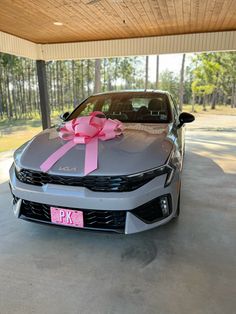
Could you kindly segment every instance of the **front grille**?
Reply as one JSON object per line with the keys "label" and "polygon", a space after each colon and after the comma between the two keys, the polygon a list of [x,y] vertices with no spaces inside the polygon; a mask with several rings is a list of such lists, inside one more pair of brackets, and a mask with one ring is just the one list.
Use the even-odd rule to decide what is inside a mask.
{"label": "front grille", "polygon": [[78,186],[88,188],[89,190],[101,192],[126,192],[135,190],[152,180],[155,176],[165,173],[162,169],[162,173],[154,172],[150,174],[145,174],[138,176],[129,177],[129,176],[92,176],[77,177],[57,175],[53,175],[46,173],[25,169],[23,169],[18,172],[16,170],[16,175],[19,180],[24,183],[41,186],[45,184],[54,184],[70,186]]}
{"label": "front grille", "polygon": [[[89,210],[85,210],[77,209],[83,211],[84,223],[84,227],[89,228],[103,229],[114,230],[119,230],[120,232],[124,229],[125,225],[126,213],[125,211],[107,211]],[[22,200],[21,214],[27,218],[39,220],[45,222],[51,222],[50,205],[42,204],[25,200]]]}

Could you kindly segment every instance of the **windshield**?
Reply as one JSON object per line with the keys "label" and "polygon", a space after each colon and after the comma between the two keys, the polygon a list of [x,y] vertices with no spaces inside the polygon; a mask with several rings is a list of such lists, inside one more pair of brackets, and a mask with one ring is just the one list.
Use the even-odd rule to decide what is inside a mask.
{"label": "windshield", "polygon": [[94,111],[101,111],[105,114],[107,118],[117,119],[123,122],[127,122],[158,123],[167,123],[171,122],[171,112],[170,107],[169,100],[167,95],[163,93],[151,92],[125,92],[123,93],[111,93],[92,96],[87,99],[72,112],[68,119],[69,120],[82,116],[88,115]]}

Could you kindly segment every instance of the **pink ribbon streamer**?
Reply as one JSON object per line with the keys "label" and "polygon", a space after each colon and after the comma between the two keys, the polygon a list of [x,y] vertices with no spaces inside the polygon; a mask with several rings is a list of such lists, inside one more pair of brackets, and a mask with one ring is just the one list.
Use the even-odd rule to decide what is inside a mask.
{"label": "pink ribbon streamer", "polygon": [[[85,155],[84,175],[86,175],[97,169],[98,165],[98,140],[104,141],[115,138],[116,136],[121,135],[123,131],[123,127],[122,123],[118,120],[106,119],[104,114],[98,111],[94,111],[88,116],[80,117],[67,122],[65,124],[60,130],[59,137],[68,142],[57,150],[51,155],[41,164],[40,169],[44,172],[46,172],[60,159],[71,149],[78,144],[86,144]],[[97,115],[103,115],[104,118],[97,117]]]}

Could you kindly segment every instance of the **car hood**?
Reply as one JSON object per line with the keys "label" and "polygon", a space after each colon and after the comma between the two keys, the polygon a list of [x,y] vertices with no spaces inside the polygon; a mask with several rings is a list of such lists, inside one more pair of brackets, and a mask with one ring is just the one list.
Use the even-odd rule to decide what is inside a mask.
{"label": "car hood", "polygon": [[[172,126],[168,124],[142,124],[125,124],[125,129],[122,135],[114,139],[106,141],[99,141],[98,164],[98,169],[90,173],[93,175],[122,175],[131,174],[163,165],[166,161],[172,149],[173,145],[170,132]],[[54,152],[67,142],[58,137],[58,133],[56,127],[43,131],[22,147],[15,152],[15,161],[18,167],[40,171],[40,165]],[[78,144],[63,156],[48,172],[54,174],[77,176],[82,176],[84,172],[85,148],[85,144]]]}

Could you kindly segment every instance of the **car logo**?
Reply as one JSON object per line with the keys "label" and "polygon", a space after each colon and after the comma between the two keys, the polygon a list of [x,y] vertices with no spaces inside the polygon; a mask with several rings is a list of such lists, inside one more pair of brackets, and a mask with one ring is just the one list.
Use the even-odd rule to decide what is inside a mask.
{"label": "car logo", "polygon": [[65,166],[63,167],[62,165],[60,168],[59,166],[59,170],[69,172],[76,172],[79,170],[75,167],[73,167]]}

